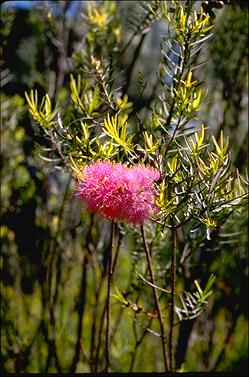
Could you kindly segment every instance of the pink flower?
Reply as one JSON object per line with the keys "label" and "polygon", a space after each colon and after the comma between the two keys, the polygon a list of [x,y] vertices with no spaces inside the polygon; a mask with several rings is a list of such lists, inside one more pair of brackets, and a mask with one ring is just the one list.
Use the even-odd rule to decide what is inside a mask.
{"label": "pink flower", "polygon": [[88,210],[99,214],[109,219],[123,219],[129,222],[136,223],[141,223],[150,216],[157,212],[158,208],[155,203],[154,196],[154,182],[160,178],[160,173],[151,167],[147,167],[141,164],[133,167],[128,167],[120,163],[114,164],[108,161],[90,163],[90,164],[84,168],[82,175],[79,179],[76,191],[76,196],[83,200],[87,205]]}

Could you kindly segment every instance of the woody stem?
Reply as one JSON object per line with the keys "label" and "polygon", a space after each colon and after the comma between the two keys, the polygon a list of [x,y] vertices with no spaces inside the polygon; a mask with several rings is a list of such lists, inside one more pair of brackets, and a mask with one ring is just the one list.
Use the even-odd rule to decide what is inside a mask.
{"label": "woody stem", "polygon": [[110,372],[110,323],[111,311],[110,302],[111,290],[113,271],[112,256],[112,252],[114,247],[115,229],[115,223],[113,219],[111,227],[111,243],[109,251],[108,277],[107,295],[106,304],[106,336],[105,351],[106,373]]}
{"label": "woody stem", "polygon": [[156,288],[156,283],[152,266],[151,256],[150,253],[146,239],[143,225],[141,225],[141,231],[143,242],[144,249],[146,254],[146,257],[150,275],[152,286],[155,304],[158,315],[158,319],[160,327],[161,337],[162,349],[164,364],[165,372],[169,371],[168,370],[167,356],[165,342],[165,334],[162,317],[159,301],[159,300]]}

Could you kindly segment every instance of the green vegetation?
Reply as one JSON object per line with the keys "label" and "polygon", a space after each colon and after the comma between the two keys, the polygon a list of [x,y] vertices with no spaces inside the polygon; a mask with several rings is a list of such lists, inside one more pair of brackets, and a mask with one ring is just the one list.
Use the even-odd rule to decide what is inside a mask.
{"label": "green vegetation", "polygon": [[[218,371],[243,373],[247,371],[248,349],[248,259],[248,185],[247,68],[248,10],[244,3],[185,1],[102,1],[92,2],[55,1],[44,3],[27,10],[1,5],[1,34],[3,41],[1,49],[2,90],[1,95],[1,193],[1,267],[2,371],[10,373],[104,372],[149,372],[178,371],[183,372]],[[86,210],[85,206],[73,193],[87,163],[104,159],[132,166],[139,164],[150,165],[160,172],[160,179],[155,184],[158,213],[140,226],[120,221],[112,222]],[[108,306],[107,288],[110,282],[110,265],[114,270]],[[108,307],[112,315],[107,320]],[[111,250],[113,263],[109,265]],[[108,346],[108,324],[110,341]]]}

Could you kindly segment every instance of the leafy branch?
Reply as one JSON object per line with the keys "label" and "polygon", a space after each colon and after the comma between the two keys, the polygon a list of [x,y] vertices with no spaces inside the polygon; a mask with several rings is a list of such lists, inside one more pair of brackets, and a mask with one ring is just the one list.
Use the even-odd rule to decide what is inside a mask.
{"label": "leafy branch", "polygon": [[39,106],[38,103],[38,94],[37,90],[31,90],[30,94],[29,96],[27,92],[25,92],[25,96],[29,106],[29,111],[32,116],[41,126],[45,127],[49,127],[54,124],[54,119],[58,111],[58,106],[57,104],[53,110],[52,108],[51,101],[47,93],[43,98]]}
{"label": "leafy branch", "polygon": [[175,306],[175,311],[178,316],[180,321],[193,319],[197,317],[201,314],[208,302],[207,299],[211,296],[212,292],[212,287],[216,277],[212,274],[209,278],[204,290],[200,286],[197,280],[193,281],[198,291],[192,293],[185,291],[184,296],[180,295],[179,296],[181,303],[181,307]]}
{"label": "leafy branch", "polygon": [[127,137],[127,123],[126,125],[127,116],[119,117],[116,113],[115,117],[110,117],[108,113],[106,119],[104,119],[104,126],[103,130],[105,134],[112,138],[116,143],[124,148],[124,150],[128,151],[128,152],[132,151],[132,145],[131,140],[132,142],[133,135]]}

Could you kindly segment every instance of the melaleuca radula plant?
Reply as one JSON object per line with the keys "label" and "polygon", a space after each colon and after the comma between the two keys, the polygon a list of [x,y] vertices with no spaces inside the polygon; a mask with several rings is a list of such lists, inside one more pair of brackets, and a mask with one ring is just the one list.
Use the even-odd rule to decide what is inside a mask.
{"label": "melaleuca radula plant", "polygon": [[[228,138],[221,132],[218,141],[208,130],[208,125],[201,124],[196,128],[199,112],[205,111],[205,104],[208,100],[208,94],[194,76],[197,57],[205,44],[209,42],[213,25],[208,14],[204,13],[200,3],[175,1],[167,2],[147,2],[149,15],[165,24],[167,32],[161,37],[162,57],[158,71],[161,84],[160,94],[154,98],[140,132],[134,133],[133,106],[126,93],[121,97],[113,84],[119,68],[117,64],[122,45],[120,25],[115,18],[114,2],[110,5],[89,5],[87,18],[89,29],[86,39],[86,48],[82,57],[83,63],[82,71],[77,74],[73,72],[70,77],[71,117],[63,118],[63,107],[58,103],[53,107],[47,94],[39,104],[37,90],[26,95],[30,114],[56,149],[63,163],[75,179],[75,194],[83,211],[89,211],[112,222],[110,239],[114,240],[115,227],[124,225],[139,229],[149,275],[148,279],[143,278],[152,290],[160,337],[164,371],[175,371],[174,346],[175,313],[180,321],[197,317],[206,305],[215,277],[211,275],[204,290],[195,280],[196,291],[191,294],[187,292],[185,297],[190,301],[177,305],[177,234],[187,223],[194,233],[198,228],[206,229],[206,238],[210,240],[215,229],[225,222],[230,215],[245,202],[247,197],[245,179],[231,168],[231,149]],[[152,254],[146,239],[146,230],[155,226],[160,232],[169,234],[171,264],[167,290],[159,287]],[[109,252],[109,262],[106,310],[105,371],[112,371],[112,364],[110,354],[110,327],[111,307],[110,303],[113,269],[112,246]],[[113,296],[120,302],[129,306],[129,302],[119,293]],[[161,291],[170,305],[162,311]],[[114,53],[111,60],[108,55],[108,47]]]}

